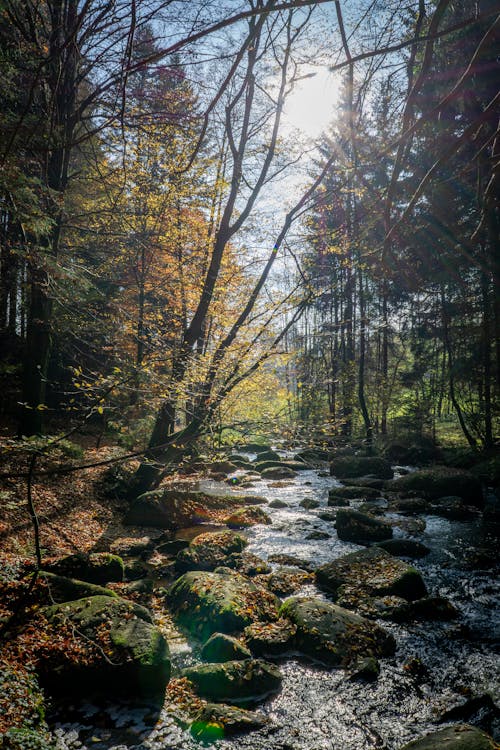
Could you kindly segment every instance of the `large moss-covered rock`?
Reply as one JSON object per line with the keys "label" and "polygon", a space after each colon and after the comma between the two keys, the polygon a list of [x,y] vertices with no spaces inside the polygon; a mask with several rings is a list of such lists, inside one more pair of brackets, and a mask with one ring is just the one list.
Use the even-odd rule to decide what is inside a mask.
{"label": "large moss-covered rock", "polygon": [[417,541],[410,539],[395,538],[384,541],[377,542],[375,546],[379,547],[394,556],[399,557],[405,557],[418,559],[424,557],[430,553],[430,549],[425,545]]}
{"label": "large moss-covered rock", "polygon": [[191,542],[188,548],[180,550],[176,557],[176,569],[180,572],[185,572],[189,570],[202,570],[209,571],[226,564],[227,558],[233,553],[240,553],[248,543],[245,537],[232,531],[222,531],[208,532],[197,535]]}
{"label": "large moss-covered rock", "polygon": [[222,704],[208,703],[198,712],[189,730],[194,738],[207,745],[216,740],[261,728],[267,723],[266,717],[257,712],[244,709],[239,707]]}
{"label": "large moss-covered rock", "polygon": [[350,553],[320,567],[316,571],[316,580],[319,586],[335,596],[344,596],[346,589],[355,590],[366,596],[372,596],[394,595],[409,601],[413,601],[426,595],[426,587],[419,572],[404,562],[394,557],[381,548],[373,547]]}
{"label": "large moss-covered rock", "polygon": [[295,566],[283,566],[274,571],[266,577],[266,584],[270,591],[281,597],[288,596],[295,593],[306,584],[313,582],[314,578],[313,574]]}
{"label": "large moss-covered rock", "polygon": [[345,478],[354,478],[367,476],[371,476],[381,479],[391,479],[394,474],[391,465],[386,459],[375,456],[361,457],[363,456],[340,456],[333,460],[330,467],[331,475],[340,479]]}
{"label": "large moss-covered rock", "polygon": [[432,467],[407,474],[392,481],[388,487],[391,491],[403,493],[415,492],[427,499],[436,500],[441,497],[454,495],[459,497],[467,503],[481,508],[484,502],[481,483],[472,473],[448,467]]}
{"label": "large moss-covered rock", "polygon": [[296,474],[295,470],[283,465],[281,466],[268,466],[262,469],[259,469],[263,479],[269,479],[274,480],[294,478]]}
{"label": "large moss-covered rock", "polygon": [[355,659],[361,656],[385,656],[393,654],[395,650],[394,638],[382,628],[370,621],[352,612],[325,601],[311,597],[293,597],[284,602],[280,610],[281,615],[290,619],[296,626],[295,645],[304,654],[314,659],[331,666],[347,666]]}
{"label": "large moss-covered rock", "polygon": [[439,730],[405,744],[400,750],[494,750],[497,746],[491,737],[481,730],[466,724],[460,724],[448,728]]}
{"label": "large moss-covered rock", "polygon": [[376,518],[369,514],[351,509],[338,509],[336,516],[336,526],[338,538],[344,541],[348,541],[360,544],[368,544],[390,538],[394,535],[392,527],[383,521]]}
{"label": "large moss-covered rock", "polygon": [[276,619],[280,601],[266,589],[255,584],[238,573],[225,569],[224,572],[211,572],[191,571],[180,577],[169,589],[167,599],[180,624],[203,641],[215,632],[231,633],[243,630],[249,624],[258,620],[266,621]]}
{"label": "large moss-covered rock", "polygon": [[244,635],[246,643],[253,653],[259,656],[273,656],[282,655],[290,651],[294,648],[297,629],[296,625],[287,618],[283,617],[274,622],[257,622],[245,628]]}
{"label": "large moss-covered rock", "polygon": [[223,494],[218,495],[190,489],[174,488],[168,486],[141,495],[132,503],[124,518],[124,524],[160,528],[172,530],[189,526],[195,524],[199,518],[204,516],[206,507],[231,509],[251,502],[249,498],[242,496]]}
{"label": "large moss-covered rock", "polygon": [[380,489],[368,487],[352,485],[347,486],[341,486],[332,488],[329,490],[328,497],[329,501],[339,499],[354,499],[358,498],[365,499],[374,499],[380,497],[381,493]]}
{"label": "large moss-covered rock", "polygon": [[248,648],[237,639],[226,634],[220,633],[215,633],[206,641],[201,650],[201,656],[204,661],[216,663],[236,660],[250,658],[251,654]]}
{"label": "large moss-covered rock", "polygon": [[[77,693],[93,694],[114,691],[132,694],[157,694],[163,691],[170,677],[170,662],[168,646],[160,631],[151,623],[151,615],[144,607],[122,599],[104,596],[94,596],[47,607],[42,611],[47,624],[45,634],[41,641],[39,659],[39,670],[42,682],[52,690],[66,694]],[[51,638],[52,648],[46,651],[43,644]],[[65,633],[71,634],[73,640],[62,637]]]}
{"label": "large moss-covered rock", "polygon": [[65,557],[50,564],[46,565],[47,570],[57,575],[75,579],[99,585],[111,582],[119,582],[123,581],[124,573],[124,566],[123,561],[119,556],[109,553],[86,553],[80,552]]}
{"label": "large moss-covered rock", "polygon": [[241,528],[247,528],[259,524],[271,524],[272,521],[268,514],[260,507],[251,506],[239,509],[223,519],[223,523],[232,529]]}
{"label": "large moss-covered rock", "polygon": [[106,596],[115,597],[118,595],[110,589],[94,584],[58,575],[42,570],[39,574],[39,579],[46,588],[46,595],[44,598],[46,604],[65,602],[90,596]]}
{"label": "large moss-covered rock", "polygon": [[211,700],[224,701],[238,704],[265,698],[266,696],[279,690],[281,683],[281,674],[275,665],[259,659],[248,659],[221,663],[205,664],[193,666],[182,671],[182,676],[186,678],[193,683],[198,694]]}

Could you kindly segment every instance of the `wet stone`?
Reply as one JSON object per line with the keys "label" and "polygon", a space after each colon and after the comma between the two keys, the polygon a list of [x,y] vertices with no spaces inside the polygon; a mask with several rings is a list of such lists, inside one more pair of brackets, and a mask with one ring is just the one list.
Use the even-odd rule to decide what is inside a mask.
{"label": "wet stone", "polygon": [[417,541],[409,539],[393,538],[393,539],[377,542],[375,546],[380,547],[392,555],[399,557],[405,557],[418,559],[424,557],[429,554],[430,550],[427,546]]}
{"label": "wet stone", "polygon": [[461,724],[433,732],[404,745],[400,750],[442,750],[446,747],[446,750],[495,750],[496,745],[491,737],[481,730],[465,724]]}
{"label": "wet stone", "polygon": [[242,630],[253,621],[277,619],[279,600],[266,589],[253,583],[243,576],[228,569],[220,569],[218,573],[195,571],[188,572],[179,578],[167,592],[167,600],[180,624],[197,637],[205,639],[214,632],[232,633]]}
{"label": "wet stone", "polygon": [[268,719],[260,713],[233,706],[223,704],[207,703],[196,716],[190,728],[191,733],[195,739],[206,744],[210,744],[215,740],[258,729],[266,725]]}
{"label": "wet stone", "polygon": [[320,505],[319,501],[316,500],[312,498],[305,498],[299,503],[300,507],[307,509],[314,509],[319,507]]}
{"label": "wet stone", "polygon": [[419,572],[399,559],[392,556],[384,550],[377,547],[370,548],[350,553],[320,567],[316,571],[316,579],[319,586],[336,596],[342,595],[346,586],[359,592],[364,596],[395,595],[411,601],[426,595],[426,587]]}
{"label": "wet stone", "polygon": [[280,614],[290,619],[296,626],[295,646],[308,657],[330,666],[347,666],[360,656],[391,656],[395,650],[395,642],[392,636],[381,627],[352,612],[325,601],[311,597],[294,597],[287,600],[280,609]]}
{"label": "wet stone", "polygon": [[201,656],[204,661],[217,663],[218,662],[224,662],[234,660],[250,658],[251,654],[247,647],[242,644],[239,640],[226,634],[220,633],[215,633],[206,641],[201,650]]}
{"label": "wet stone", "polygon": [[297,567],[282,567],[269,575],[266,580],[266,584],[270,591],[281,597],[288,596],[296,592],[305,585],[314,581],[314,574]]}
{"label": "wet stone", "polygon": [[245,640],[248,646],[255,655],[260,656],[268,656],[270,657],[285,654],[293,647],[297,628],[289,619],[281,618],[276,621],[268,623],[264,622],[257,622],[245,628],[244,633]]}
{"label": "wet stone", "polygon": [[261,700],[280,689],[281,683],[281,675],[278,668],[274,665],[261,659],[247,659],[220,663],[203,664],[184,669],[181,674],[193,683],[196,691],[200,696],[217,701],[224,701],[237,704]]}
{"label": "wet stone", "polygon": [[289,507],[287,503],[286,502],[279,499],[274,499],[269,503],[269,507],[271,508],[280,509]]}
{"label": "wet stone", "polygon": [[336,520],[336,526],[338,538],[344,541],[348,541],[362,544],[366,544],[387,539],[392,537],[393,533],[391,526],[365,513],[350,509],[341,509],[337,511]]}

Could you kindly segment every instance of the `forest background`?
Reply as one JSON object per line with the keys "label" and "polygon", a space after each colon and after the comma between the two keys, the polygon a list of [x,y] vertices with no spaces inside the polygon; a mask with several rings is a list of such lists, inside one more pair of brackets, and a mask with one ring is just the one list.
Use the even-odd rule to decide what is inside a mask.
{"label": "forest background", "polygon": [[[145,455],[136,479],[145,488],[158,480],[158,468],[204,436],[213,447],[259,433],[297,442],[360,437],[370,442],[396,436],[417,435],[491,451],[498,428],[498,391],[500,380],[499,84],[499,11],[495,1],[361,2],[345,7],[338,2],[256,0],[226,3],[137,0],[98,2],[4,0],[0,4],[1,91],[0,244],[0,409],[5,448],[42,453],[54,445],[74,453],[70,438],[83,433],[120,445],[119,455]],[[313,140],[309,124],[292,122],[289,101],[309,107],[309,122],[319,119],[325,103],[307,98],[308,85],[326,79],[337,100],[328,128]]]}

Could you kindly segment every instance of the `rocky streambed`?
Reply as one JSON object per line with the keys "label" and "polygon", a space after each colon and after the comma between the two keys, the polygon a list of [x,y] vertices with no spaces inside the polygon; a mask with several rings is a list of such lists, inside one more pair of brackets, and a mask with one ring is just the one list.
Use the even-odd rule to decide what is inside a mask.
{"label": "rocky streambed", "polygon": [[[398,750],[417,737],[434,735],[423,748],[494,748],[481,729],[498,737],[498,592],[495,586],[497,525],[489,503],[485,509],[476,484],[445,470],[436,479],[403,468],[391,484],[386,464],[349,467],[346,463],[305,469],[286,456],[272,457],[257,475],[244,462],[257,457],[246,454],[239,472],[223,465],[215,478],[200,481],[198,490],[211,495],[253,493],[242,506],[220,518],[224,523],[164,534],[155,544],[147,566],[131,553],[127,570],[148,576],[128,584],[128,592],[146,592],[154,598],[155,623],[139,627],[151,639],[151,627],[157,627],[170,646],[171,678],[165,705],[143,694],[133,700],[119,699],[111,687],[93,701],[57,698],[48,719],[60,750],[194,748],[213,742],[221,749],[284,750]],[[158,494],[145,500],[157,526],[168,524]],[[138,524],[145,513],[144,501],[129,511],[129,522]],[[161,647],[155,658],[166,660]],[[167,498],[171,517],[173,495]]]}

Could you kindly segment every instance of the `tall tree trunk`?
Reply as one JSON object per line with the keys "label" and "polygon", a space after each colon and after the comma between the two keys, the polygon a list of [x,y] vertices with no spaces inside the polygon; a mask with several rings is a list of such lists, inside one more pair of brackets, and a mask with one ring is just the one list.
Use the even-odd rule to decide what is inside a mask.
{"label": "tall tree trunk", "polygon": [[358,374],[358,398],[365,428],[367,444],[371,447],[373,439],[373,429],[366,401],[365,392],[365,374],[366,352],[366,312],[365,297],[363,285],[363,276],[361,266],[361,259],[359,259],[358,266],[358,289],[360,317],[360,344]]}

